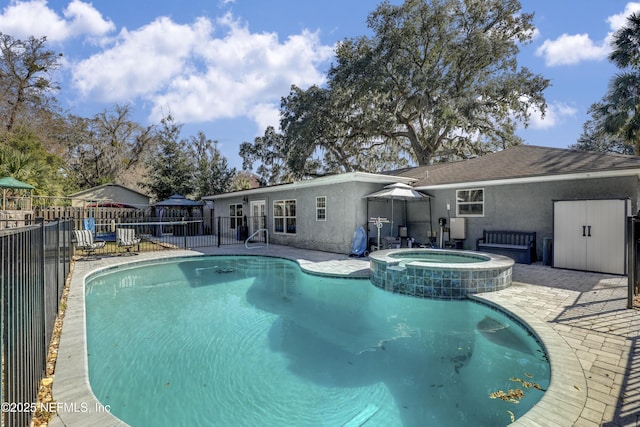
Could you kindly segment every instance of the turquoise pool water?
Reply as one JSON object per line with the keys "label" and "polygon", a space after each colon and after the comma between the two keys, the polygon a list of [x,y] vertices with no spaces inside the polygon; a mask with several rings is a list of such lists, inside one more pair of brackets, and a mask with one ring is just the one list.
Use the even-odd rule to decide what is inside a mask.
{"label": "turquoise pool water", "polygon": [[[499,312],[472,301],[439,301],[389,293],[372,286],[368,280],[335,279],[304,274],[293,261],[266,257],[196,257],[110,270],[90,277],[86,283],[87,344],[90,383],[95,396],[117,416],[132,426],[218,425],[223,426],[503,426],[520,417],[544,395],[542,390],[524,388],[518,380],[534,382],[547,389],[551,372],[543,350],[524,328]],[[488,397],[492,392],[521,388],[525,394],[518,404]]]}
{"label": "turquoise pool water", "polygon": [[441,252],[437,250],[423,250],[419,252],[413,252],[404,248],[404,250],[390,253],[390,258],[398,258],[406,262],[417,261],[432,263],[454,263],[461,264],[485,262],[490,260],[490,258],[485,256],[473,254],[467,252],[459,254],[454,253],[454,251]]}

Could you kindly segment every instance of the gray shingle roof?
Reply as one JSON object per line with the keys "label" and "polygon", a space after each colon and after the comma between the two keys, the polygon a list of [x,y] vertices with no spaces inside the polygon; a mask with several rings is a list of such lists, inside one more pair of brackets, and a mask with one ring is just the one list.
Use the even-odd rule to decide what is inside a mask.
{"label": "gray shingle roof", "polygon": [[640,157],[623,155],[599,153],[526,145],[517,145],[498,152],[467,160],[423,166],[391,172],[394,175],[413,178],[419,180],[414,183],[414,187],[483,181],[579,173],[634,169],[640,173]]}

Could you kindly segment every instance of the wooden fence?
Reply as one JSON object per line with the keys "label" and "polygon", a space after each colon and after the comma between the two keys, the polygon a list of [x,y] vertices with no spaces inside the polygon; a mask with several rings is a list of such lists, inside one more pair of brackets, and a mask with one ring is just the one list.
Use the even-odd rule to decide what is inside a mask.
{"label": "wooden fence", "polygon": [[34,217],[43,217],[46,222],[55,220],[59,218],[72,219],[74,220],[75,229],[83,229],[83,219],[91,217],[94,218],[97,224],[106,224],[112,221],[119,222],[130,222],[133,220],[140,221],[151,216],[147,210],[141,209],[102,207],[82,207],[60,206],[39,206],[34,209]]}

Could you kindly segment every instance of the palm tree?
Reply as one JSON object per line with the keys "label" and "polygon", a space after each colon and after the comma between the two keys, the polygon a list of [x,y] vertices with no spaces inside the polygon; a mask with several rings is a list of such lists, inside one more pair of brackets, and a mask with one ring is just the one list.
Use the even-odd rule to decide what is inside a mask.
{"label": "palm tree", "polygon": [[627,145],[634,147],[635,155],[640,155],[640,15],[634,13],[627,18],[627,24],[614,35],[613,45],[614,49],[609,58],[617,67],[623,70],[611,80],[608,92],[594,112],[603,118],[603,129],[609,134],[619,136]]}

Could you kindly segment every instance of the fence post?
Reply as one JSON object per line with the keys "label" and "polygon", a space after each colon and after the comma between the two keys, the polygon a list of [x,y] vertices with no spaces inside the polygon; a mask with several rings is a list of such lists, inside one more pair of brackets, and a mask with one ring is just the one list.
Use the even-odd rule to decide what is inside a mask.
{"label": "fence post", "polygon": [[221,243],[221,217],[217,217],[217,246],[220,247]]}
{"label": "fence post", "polygon": [[[60,245],[61,223],[61,219],[56,217],[56,231],[55,235],[56,253],[55,267],[56,271],[56,297],[59,301],[60,291],[60,266],[61,256]],[[56,306],[57,309],[57,303]]]}
{"label": "fence post", "polygon": [[267,220],[267,216],[265,215],[263,215],[262,220],[262,228],[266,229],[267,231],[265,234],[265,242],[268,242],[268,233]]}
{"label": "fence post", "polygon": [[46,285],[45,271],[46,257],[46,243],[45,220],[43,217],[36,217],[36,223],[40,228],[40,248],[32,248],[32,251],[40,251],[40,271],[41,283],[37,283],[42,289],[42,303],[43,315],[41,316],[42,338],[42,348],[46,350],[43,356],[43,365],[46,365],[46,355],[48,347],[47,332],[47,320],[49,317],[47,299],[48,291]]}
{"label": "fence post", "polygon": [[627,217],[627,278],[628,282],[627,284],[628,288],[627,297],[627,308],[632,309],[633,307],[634,297],[637,279],[636,275],[637,249],[637,245],[636,241],[638,237],[636,234],[636,222],[635,217]]}
{"label": "fence post", "polygon": [[[0,292],[2,308],[2,314],[0,326],[1,342],[0,347],[2,355],[1,368],[2,379],[0,389],[0,393],[2,397],[1,402],[4,404],[7,400],[8,387],[6,379],[8,375],[6,361],[8,361],[8,309],[9,305],[7,288],[9,281],[7,277],[8,271],[6,271],[6,266],[11,258],[9,252],[8,236],[0,237],[0,284],[2,287]],[[0,411],[0,417],[1,425],[6,425],[7,411]]]}
{"label": "fence post", "polygon": [[187,236],[188,232],[187,225],[185,221],[185,217],[182,217],[182,226],[183,234],[184,240],[183,238],[184,243],[183,248],[186,249],[187,249]]}

